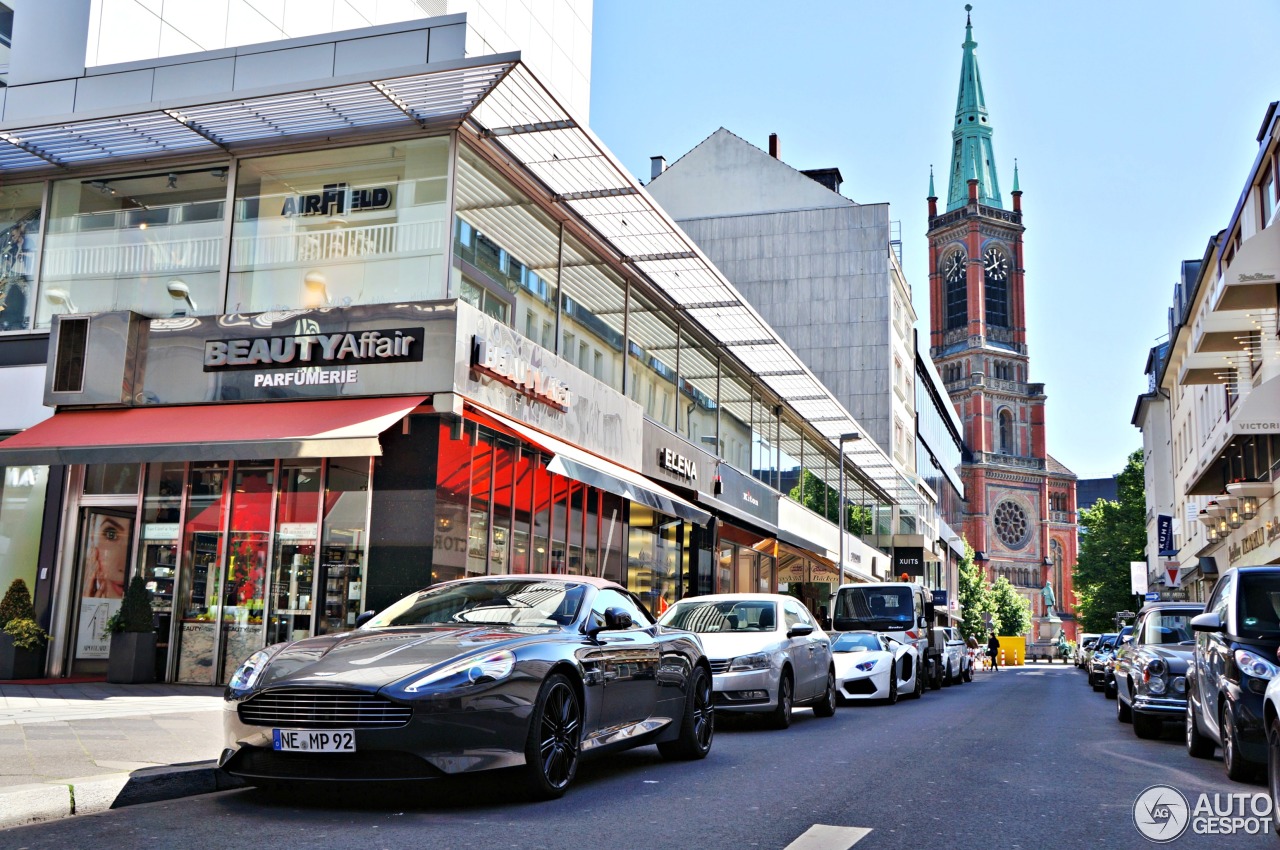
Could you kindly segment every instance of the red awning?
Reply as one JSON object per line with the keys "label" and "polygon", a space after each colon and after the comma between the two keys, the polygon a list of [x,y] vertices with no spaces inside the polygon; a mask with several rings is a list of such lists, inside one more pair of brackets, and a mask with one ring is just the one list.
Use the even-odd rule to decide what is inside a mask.
{"label": "red awning", "polygon": [[354,457],[382,455],[378,436],[424,402],[428,396],[373,398],[64,411],[0,443],[0,465],[50,465],[178,461],[271,459],[281,457]]}

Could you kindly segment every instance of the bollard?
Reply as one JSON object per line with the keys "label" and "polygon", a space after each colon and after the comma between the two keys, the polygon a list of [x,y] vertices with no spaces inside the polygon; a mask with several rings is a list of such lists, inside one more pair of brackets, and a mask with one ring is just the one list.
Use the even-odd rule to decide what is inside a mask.
{"label": "bollard", "polygon": [[1004,667],[1006,663],[1005,656],[1005,652],[1003,648],[1000,651],[1000,665]]}
{"label": "bollard", "polygon": [[1014,655],[1013,666],[1019,666],[1020,662],[1019,661],[1019,654],[1015,649]]}

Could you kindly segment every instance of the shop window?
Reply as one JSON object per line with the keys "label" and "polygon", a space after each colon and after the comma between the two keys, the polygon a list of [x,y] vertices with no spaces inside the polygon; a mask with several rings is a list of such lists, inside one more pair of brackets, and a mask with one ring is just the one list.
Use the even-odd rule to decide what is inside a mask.
{"label": "shop window", "polygon": [[319,461],[306,459],[288,459],[281,462],[280,486],[277,502],[273,554],[274,571],[271,582],[269,618],[267,624],[268,644],[299,639],[312,634],[315,594],[316,560],[319,537],[321,466]]}
{"label": "shop window", "polygon": [[237,184],[227,301],[227,312],[258,312],[267,310],[441,299],[447,296],[446,273],[448,138],[441,137],[242,160]]}
{"label": "shop window", "polygon": [[221,310],[220,272],[225,254],[223,228],[227,190],[225,165],[163,172],[58,181],[53,186],[47,231],[42,252],[41,297],[35,313],[37,328],[49,327],[53,313],[90,313],[129,309],[153,317],[218,314]]}
{"label": "shop window", "polygon": [[28,330],[31,326],[34,303],[35,260],[41,236],[41,211],[44,188],[43,183],[13,185],[0,189],[0,331]]}
{"label": "shop window", "polygon": [[660,615],[677,596],[680,579],[679,567],[681,554],[680,523],[655,512],[643,505],[632,503],[630,507],[627,588],[633,591],[655,615]]}
{"label": "shop window", "polygon": [[1,468],[3,487],[0,491],[0,540],[7,541],[7,548],[0,562],[0,587],[6,590],[15,579],[23,579],[29,588],[35,588],[49,467],[41,466],[10,466]]}
{"label": "shop window", "polygon": [[226,507],[228,463],[193,463],[190,473],[180,556],[182,565],[176,607],[179,618],[176,677],[178,682],[209,685],[214,684],[215,619],[219,605],[218,591],[222,578],[223,532]]}
{"label": "shop window", "polygon": [[141,468],[139,464],[132,463],[128,464],[94,464],[85,467],[83,491],[85,496],[102,495],[137,495],[139,488]]}
{"label": "shop window", "polygon": [[353,629],[357,618],[365,609],[365,589],[368,503],[370,487],[370,458],[330,458],[325,469],[325,497],[322,504],[323,518],[316,603],[324,607],[318,613],[317,633],[330,633]]}

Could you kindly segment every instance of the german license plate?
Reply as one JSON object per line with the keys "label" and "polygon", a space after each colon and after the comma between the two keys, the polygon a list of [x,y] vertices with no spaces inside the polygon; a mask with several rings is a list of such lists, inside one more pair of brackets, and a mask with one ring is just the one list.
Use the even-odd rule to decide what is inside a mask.
{"label": "german license plate", "polygon": [[356,751],[354,732],[350,730],[299,730],[273,729],[273,749],[277,751],[298,752],[334,752],[343,753]]}

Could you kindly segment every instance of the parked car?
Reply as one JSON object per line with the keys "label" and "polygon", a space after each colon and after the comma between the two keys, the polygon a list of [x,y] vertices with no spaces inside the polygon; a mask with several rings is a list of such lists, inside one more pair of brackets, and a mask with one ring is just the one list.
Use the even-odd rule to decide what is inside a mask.
{"label": "parked car", "polygon": [[1139,613],[1134,628],[1134,639],[1116,652],[1114,678],[1117,695],[1117,719],[1121,722],[1132,722],[1135,734],[1141,738],[1159,738],[1164,721],[1182,721],[1186,711],[1186,672],[1194,653],[1195,640],[1190,625],[1191,619],[1205,609],[1200,603],[1162,602],[1146,606]]}
{"label": "parked car", "polygon": [[1280,836],[1280,676],[1271,678],[1264,693],[1264,721],[1267,734],[1268,749],[1267,754],[1267,783],[1272,803],[1272,812],[1273,832]]}
{"label": "parked car", "polygon": [[1196,635],[1194,658],[1188,678],[1188,699],[1185,725],[1187,750],[1194,757],[1211,758],[1216,745],[1222,747],[1224,766],[1230,779],[1249,779],[1266,764],[1268,747],[1264,725],[1264,694],[1270,681],[1280,674],[1276,653],[1280,646],[1280,565],[1232,568],[1222,574],[1206,604],[1205,612],[1192,619],[1191,626]]}
{"label": "parked car", "polygon": [[659,618],[660,625],[690,631],[700,636],[713,672],[714,707],[719,712],[766,713],[775,729],[789,727],[794,706],[812,706],[816,715],[829,718],[836,710],[836,677],[829,639],[800,600],[786,595],[744,593],[690,597],[675,603]]}
{"label": "parked car", "polygon": [[902,643],[885,634],[872,631],[853,631],[834,634],[831,647],[834,659],[838,699],[844,700],[885,700],[891,704],[896,703],[900,695],[920,696],[915,683],[920,671],[918,651],[914,645]]}
{"label": "parked car", "polygon": [[474,771],[521,766],[533,797],[560,797],[573,781],[582,755],[654,743],[666,758],[700,759],[711,750],[714,728],[710,667],[696,635],[658,626],[636,596],[612,582],[587,577],[523,575],[466,579],[436,585],[405,597],[377,615],[361,614],[362,626],[351,632],[312,637],[259,650],[235,671],[226,691],[224,770],[255,784],[295,783],[299,780],[421,780]]}
{"label": "parked car", "polygon": [[1090,686],[1095,691],[1103,690],[1105,681],[1105,665],[1114,651],[1116,641],[1118,637],[1118,633],[1105,633],[1099,637],[1098,641],[1092,649],[1086,669]]}
{"label": "parked car", "polygon": [[926,685],[935,690],[942,687],[943,679],[942,662],[944,651],[944,639],[933,624],[935,613],[931,592],[918,582],[857,583],[841,585],[834,594],[832,620],[837,631],[872,630],[884,632],[900,642],[915,644],[927,675],[917,678],[917,687],[922,693]]}
{"label": "parked car", "polygon": [[945,640],[945,650],[943,658],[943,685],[972,681],[973,674],[970,657],[965,642],[958,629],[954,627],[940,627],[939,631],[943,633]]}
{"label": "parked car", "polygon": [[1133,625],[1123,627],[1117,635],[1109,654],[1102,664],[1103,669],[1102,688],[1104,695],[1107,699],[1116,699],[1117,694],[1115,676],[1116,656],[1121,649],[1132,642]]}
{"label": "parked car", "polygon": [[1085,668],[1088,662],[1090,655],[1100,636],[1099,634],[1090,633],[1086,633],[1081,635],[1077,645],[1077,650],[1073,661],[1078,668]]}

